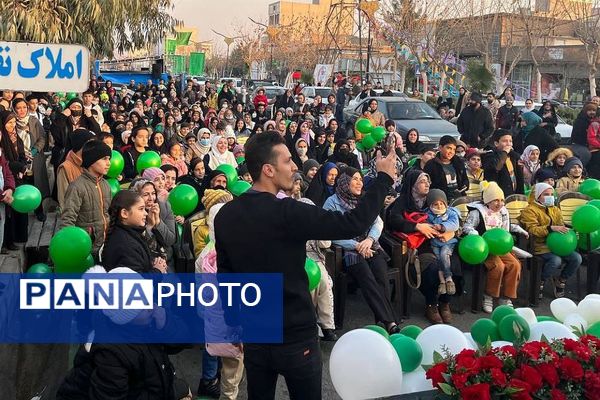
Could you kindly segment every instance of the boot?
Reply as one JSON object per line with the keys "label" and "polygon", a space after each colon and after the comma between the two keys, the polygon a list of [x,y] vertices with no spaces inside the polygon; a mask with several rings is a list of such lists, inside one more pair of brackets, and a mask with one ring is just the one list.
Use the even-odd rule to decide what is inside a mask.
{"label": "boot", "polygon": [[438,306],[436,305],[426,305],[425,315],[428,320],[433,324],[439,324],[443,323],[443,321],[438,310]]}
{"label": "boot", "polygon": [[452,315],[449,303],[441,303],[439,306],[439,313],[442,319],[445,324],[451,324],[452,322]]}
{"label": "boot", "polygon": [[218,378],[213,378],[215,379],[209,380],[201,379],[199,383],[197,394],[199,396],[203,396],[218,399],[220,396],[220,382]]}

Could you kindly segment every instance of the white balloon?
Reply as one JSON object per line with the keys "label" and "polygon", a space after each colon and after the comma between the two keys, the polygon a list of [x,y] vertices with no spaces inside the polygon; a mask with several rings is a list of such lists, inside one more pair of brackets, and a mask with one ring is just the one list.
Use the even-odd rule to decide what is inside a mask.
{"label": "white balloon", "polygon": [[530,326],[536,323],[537,323],[537,319],[535,313],[532,309],[527,307],[522,307],[524,308],[517,308],[516,307],[515,312],[526,320],[526,321]]}
{"label": "white balloon", "polygon": [[600,321],[600,299],[592,298],[586,298],[578,304],[576,312],[580,315],[591,325],[596,322]]}
{"label": "white balloon", "polygon": [[421,346],[423,353],[422,365],[429,365],[433,364],[433,353],[437,352],[444,356],[444,350],[448,350],[450,353],[455,355],[464,349],[475,349],[478,347],[473,347],[462,332],[453,326],[440,324],[430,326],[423,330],[416,338],[417,343]]}
{"label": "white balloon", "polygon": [[473,338],[470,332],[465,332],[463,333],[469,343],[474,349],[478,349],[479,346],[478,345]]}
{"label": "white balloon", "polygon": [[559,298],[555,299],[550,303],[550,307],[551,311],[554,316],[558,321],[563,322],[567,316],[576,312],[577,310],[577,305],[570,299],[562,297],[564,298]]}
{"label": "white balloon", "polygon": [[582,331],[583,331],[587,330],[588,326],[588,324],[586,320],[580,315],[576,313],[575,313],[568,315],[564,320],[563,324],[568,327],[573,331],[576,329]]}
{"label": "white balloon", "polygon": [[587,296],[583,299],[596,299],[600,300],[600,294],[593,293],[586,295]]}
{"label": "white balloon", "polygon": [[426,371],[422,367],[418,367],[417,369],[411,372],[403,374],[402,390],[401,393],[403,394],[420,392],[433,390],[432,381],[427,379],[425,375]]}
{"label": "white balloon", "polygon": [[343,400],[360,400],[397,395],[401,393],[403,377],[401,364],[396,352],[390,342],[380,334],[367,329],[356,329],[345,334],[337,341],[332,350],[329,361],[330,374],[332,382],[337,393]]}
{"label": "white balloon", "polygon": [[512,343],[507,341],[499,340],[497,341],[491,342],[491,347],[494,348],[498,348],[509,345],[511,346],[514,344]]}
{"label": "white balloon", "polygon": [[543,321],[537,323],[530,327],[531,331],[529,341],[541,341],[543,336],[550,341],[557,339],[567,338],[576,340],[577,336],[572,333],[571,329],[560,323],[553,321]]}

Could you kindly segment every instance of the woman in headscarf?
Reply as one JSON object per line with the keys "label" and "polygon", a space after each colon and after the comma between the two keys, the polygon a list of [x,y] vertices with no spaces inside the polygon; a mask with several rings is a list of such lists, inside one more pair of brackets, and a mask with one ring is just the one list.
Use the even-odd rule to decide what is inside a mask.
{"label": "woman in headscarf", "polygon": [[172,138],[177,137],[178,133],[178,126],[173,115],[171,114],[167,114],[166,119],[166,121],[164,125],[163,133],[167,141],[170,141]]}
{"label": "woman in headscarf", "polygon": [[151,136],[149,146],[151,150],[156,151],[160,155],[164,154],[168,154],[168,146],[163,133],[162,130],[156,129],[154,133]]}
{"label": "woman in headscarf", "polygon": [[286,128],[286,132],[285,133],[284,138],[286,142],[286,145],[291,153],[293,154],[296,141],[294,141],[294,137],[295,137],[298,130],[298,123],[295,121],[291,121]]}
{"label": "woman in headscarf", "polygon": [[326,135],[325,131],[321,130],[317,130],[315,135],[315,139],[312,144],[312,151],[314,155],[315,160],[316,160],[321,164],[325,162],[328,156],[329,144],[326,139]]}
{"label": "woman in headscarf", "polygon": [[523,163],[523,172],[524,180],[525,184],[529,186],[533,184],[533,178],[541,166],[540,157],[540,149],[534,145],[530,145],[526,147],[521,156],[520,159]]}
{"label": "woman in headscarf", "polygon": [[406,137],[406,151],[407,155],[412,156],[421,154],[421,150],[424,145],[419,139],[419,133],[416,128],[412,128],[407,132]]}
{"label": "woman in headscarf", "polygon": [[556,127],[558,123],[558,119],[554,105],[550,101],[546,100],[543,104],[536,112],[542,119],[541,127],[545,129],[550,136],[556,140],[560,140],[560,135],[557,136]]}
{"label": "woman in headscarf", "polygon": [[342,163],[353,168],[360,170],[360,165],[357,156],[353,153],[351,151],[348,141],[343,139],[338,141],[335,145],[333,153],[328,159],[327,162],[338,163]]}
{"label": "woman in headscarf", "polygon": [[311,146],[314,140],[315,135],[313,131],[311,129],[310,123],[306,120],[299,122],[299,126],[294,137],[294,143],[299,139],[301,138],[305,140],[309,146]]}
{"label": "woman in headscarf", "polygon": [[343,127],[341,127],[337,120],[334,118],[329,121],[327,125],[326,131],[331,132],[333,132],[335,136],[335,140],[346,139],[347,135]]}
{"label": "woman in headscarf", "polygon": [[305,188],[307,189],[317,172],[319,168],[320,164],[316,160],[312,159],[309,159],[303,163],[302,168],[302,174]]}
{"label": "woman in headscarf", "polygon": [[177,168],[178,172],[178,176],[182,176],[188,174],[188,168],[185,162],[183,154],[182,147],[179,143],[175,142],[171,142],[168,147],[168,153],[161,155],[161,165],[172,165]]}
{"label": "woman in headscarf", "polygon": [[521,140],[515,140],[514,147],[517,152],[522,153],[524,148],[530,145],[536,145],[540,150],[540,161],[544,162],[550,152],[559,147],[558,143],[552,138],[544,128],[540,126],[542,119],[534,112],[528,112],[521,115]]}
{"label": "woman in headscarf", "polygon": [[[414,258],[418,248],[418,255],[415,261],[411,262],[416,268],[421,280],[419,289],[424,296],[426,305],[425,314],[429,321],[433,323],[451,323],[452,316],[449,304],[450,296],[446,294],[438,295],[438,288],[439,282],[437,260],[433,254],[429,240],[434,237],[440,238],[447,234],[440,234],[432,225],[427,223],[426,212],[426,199],[429,192],[431,181],[428,175],[422,171],[414,170],[408,172],[404,179],[400,195],[386,211],[386,229],[393,235],[401,238],[409,244],[409,256]],[[462,272],[460,268],[460,262],[455,251],[451,259],[453,276],[459,287],[462,285]],[[462,289],[457,287],[457,293],[461,293]],[[451,231],[448,235],[455,235]]]}
{"label": "woman in headscarf", "polygon": [[[366,301],[375,317],[376,323],[382,323],[390,334],[399,332],[393,308],[390,302],[390,294],[386,289],[387,272],[388,268],[385,255],[378,241],[383,229],[383,220],[378,216],[368,230],[357,237],[349,240],[334,240],[333,243],[343,248],[343,260],[345,269],[357,282]],[[323,209],[338,211],[344,213],[351,211],[355,208],[362,193],[363,184],[360,172],[356,168],[346,167],[341,170],[336,182],[335,193],[324,202]]]}
{"label": "woman in headscarf", "polygon": [[[393,135],[389,135],[383,143],[383,146],[376,148],[374,155],[369,164],[367,173],[364,178],[365,188],[368,188],[370,183],[376,178],[377,174],[376,166],[377,156],[380,155],[384,157],[388,155],[390,150],[395,151],[395,143]],[[391,193],[386,200],[385,206],[388,206],[391,199],[389,198],[393,195],[394,200],[400,190],[402,179],[402,173],[404,166],[399,156],[397,157],[396,164],[396,175],[394,178],[394,182],[393,187],[396,193]]]}
{"label": "woman in headscarf", "polygon": [[237,163],[233,154],[233,153],[228,150],[228,146],[227,139],[221,136],[217,135],[211,139],[211,149],[209,153],[204,157],[205,168],[207,171],[211,171],[215,169],[220,165],[224,164],[228,164],[237,169]]}
{"label": "woman in headscarf", "polygon": [[146,179],[152,182],[155,186],[157,198],[161,201],[166,201],[169,193],[165,187],[166,180],[166,176],[164,172],[159,168],[155,167],[151,167],[144,170],[142,176],[142,178]]}
{"label": "woman in headscarf", "polygon": [[166,122],[166,113],[164,108],[163,107],[159,107],[154,114],[151,125],[153,126],[151,127],[155,127],[159,124],[163,124],[163,127]]}
{"label": "woman in headscarf", "polygon": [[188,164],[194,158],[198,158],[202,160],[211,149],[211,134],[209,128],[201,128],[198,132],[197,136],[198,140],[190,144],[188,142],[188,147],[185,158]]}
{"label": "woman in headscarf", "polygon": [[301,138],[296,141],[295,145],[294,152],[292,152],[292,159],[296,165],[298,169],[302,169],[303,163],[312,157],[309,153],[309,149],[308,145],[304,139]]}
{"label": "woman in headscarf", "polygon": [[318,170],[311,182],[305,194],[305,196],[314,202],[316,206],[322,207],[326,200],[328,198],[335,193],[334,187],[338,172],[337,166],[333,163],[327,162]]}
{"label": "woman in headscarf", "polygon": [[[190,161],[190,165],[188,174],[183,176],[179,178],[179,183],[191,185],[195,189],[198,194],[198,200],[202,199],[205,189],[203,185],[206,176],[205,172],[205,168],[201,158],[194,158]],[[198,205],[192,214],[202,210],[204,208],[201,201],[198,201]]]}

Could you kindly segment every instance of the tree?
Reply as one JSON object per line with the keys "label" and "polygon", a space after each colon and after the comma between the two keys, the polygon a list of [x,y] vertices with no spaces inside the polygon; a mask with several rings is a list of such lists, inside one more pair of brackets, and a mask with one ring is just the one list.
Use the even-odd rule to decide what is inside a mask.
{"label": "tree", "polygon": [[467,79],[469,87],[476,92],[484,93],[488,92],[491,88],[494,81],[494,76],[485,65],[481,60],[472,59],[467,62],[467,69],[465,73],[465,78]]}
{"label": "tree", "polygon": [[172,0],[146,0],[142,1],[128,0],[15,0],[0,2],[0,38],[9,41],[24,41],[48,43],[74,43],[86,46],[94,57],[112,57],[116,51],[121,53],[138,49],[149,48],[158,43],[169,33],[174,33],[174,29],[179,22],[168,13],[173,6]]}

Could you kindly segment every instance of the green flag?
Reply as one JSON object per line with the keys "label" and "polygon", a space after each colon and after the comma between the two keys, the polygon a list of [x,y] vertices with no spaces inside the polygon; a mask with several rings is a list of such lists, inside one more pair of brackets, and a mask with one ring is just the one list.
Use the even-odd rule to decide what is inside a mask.
{"label": "green flag", "polygon": [[177,44],[175,39],[166,39],[165,48],[166,55],[167,54],[174,54],[176,49]]}
{"label": "green flag", "polygon": [[188,45],[191,37],[192,32],[177,32],[176,41],[177,45]]}
{"label": "green flag", "polygon": [[203,53],[192,52],[191,54],[190,52],[190,69],[189,73],[194,76],[197,75],[203,75],[204,71],[205,59],[205,54]]}

